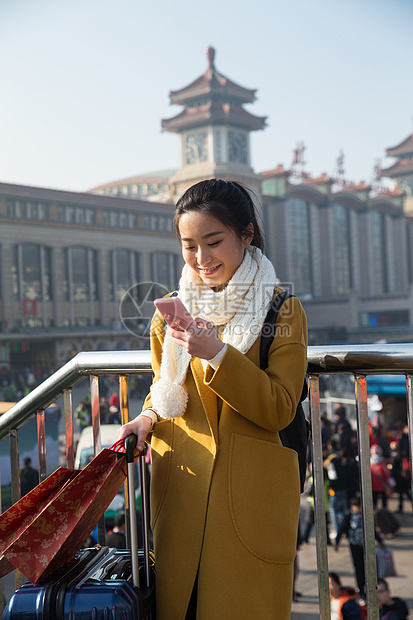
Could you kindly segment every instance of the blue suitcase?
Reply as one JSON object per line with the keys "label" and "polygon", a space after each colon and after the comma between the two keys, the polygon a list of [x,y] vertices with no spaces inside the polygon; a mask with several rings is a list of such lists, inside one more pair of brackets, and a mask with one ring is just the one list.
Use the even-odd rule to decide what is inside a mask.
{"label": "blue suitcase", "polygon": [[[154,557],[149,552],[149,540],[148,513],[144,457],[139,461],[141,477],[144,549],[138,552],[136,510],[130,510],[131,524],[131,551],[98,546],[80,551],[72,559],[46,579],[35,584],[27,582],[13,594],[3,613],[2,620],[155,620]],[[132,436],[131,440],[127,442],[128,466],[128,481],[130,497],[134,497],[134,477],[133,454],[136,437]]]}

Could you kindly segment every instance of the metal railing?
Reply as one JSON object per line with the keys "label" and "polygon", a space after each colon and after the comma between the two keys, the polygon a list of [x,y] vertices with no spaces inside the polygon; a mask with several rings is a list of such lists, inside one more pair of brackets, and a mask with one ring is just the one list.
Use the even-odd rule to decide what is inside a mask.
{"label": "metal railing", "polygon": [[[322,620],[330,620],[330,601],[329,597],[326,516],[324,508],[324,488],[320,412],[319,375],[345,374],[354,376],[357,417],[357,427],[365,550],[366,594],[369,620],[379,620],[374,532],[374,517],[370,463],[369,429],[366,376],[377,374],[400,374],[406,376],[407,403],[411,470],[413,465],[413,345],[407,344],[329,346],[308,348],[308,359],[309,397],[311,416],[315,498],[315,515],[317,546],[317,561],[320,603],[320,616]],[[66,463],[69,468],[74,467],[74,427],[72,405],[72,388],[87,376],[90,377],[92,420],[95,454],[101,450],[100,438],[99,375],[119,375],[119,388],[122,423],[129,421],[128,375],[152,373],[150,351],[119,351],[114,352],[84,352],[79,354],[51,376],[14,406],[0,418],[0,443],[9,437],[10,443],[12,502],[18,501],[20,494],[18,431],[30,418],[37,417],[40,480],[46,476],[45,408],[63,394],[64,402],[66,453]],[[104,530],[101,526],[98,532],[99,543],[104,539]],[[21,582],[16,575],[16,588]]]}

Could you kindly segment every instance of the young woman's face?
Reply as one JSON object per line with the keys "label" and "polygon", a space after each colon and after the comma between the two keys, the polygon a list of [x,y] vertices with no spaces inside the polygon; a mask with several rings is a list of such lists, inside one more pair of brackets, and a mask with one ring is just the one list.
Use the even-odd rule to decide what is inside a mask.
{"label": "young woman's face", "polygon": [[179,221],[179,234],[181,242],[183,258],[186,264],[196,272],[207,286],[219,290],[225,287],[243,260],[245,248],[251,243],[251,237],[240,239],[235,232],[224,225],[214,216],[197,212],[190,212],[182,215]]}

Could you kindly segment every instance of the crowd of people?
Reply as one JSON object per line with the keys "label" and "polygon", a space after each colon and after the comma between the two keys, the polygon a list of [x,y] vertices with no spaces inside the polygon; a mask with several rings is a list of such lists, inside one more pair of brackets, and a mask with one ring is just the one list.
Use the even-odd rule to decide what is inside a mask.
{"label": "crowd of people", "polygon": [[15,369],[11,370],[8,366],[3,365],[0,371],[0,391],[2,395],[2,399],[7,402],[16,402],[20,400],[29,393],[51,374],[51,370],[40,366],[26,366],[21,369]]}
{"label": "crowd of people", "polygon": [[[121,424],[121,418],[120,401],[118,393],[119,376],[111,375],[107,377],[104,376],[99,378],[99,396],[100,424]],[[128,392],[130,400],[143,400],[149,390],[151,379],[148,375],[130,375],[128,378]],[[92,415],[91,396],[89,392],[86,396],[78,405],[75,409],[75,420],[80,431],[92,424]]]}
{"label": "crowd of people", "polygon": [[[339,551],[341,539],[345,536],[348,542],[357,588],[343,587],[339,575],[333,572],[329,574],[331,610],[331,620],[356,620],[367,617],[366,602],[364,550],[363,545],[364,539],[361,502],[357,436],[346,416],[345,408],[338,402],[331,422],[325,413],[321,416],[321,430],[323,457],[324,493],[327,533],[327,543]],[[370,462],[374,508],[376,517],[375,536],[378,547],[386,548],[385,537],[388,533],[378,516],[382,513],[388,513],[389,517],[397,521],[388,510],[388,498],[393,497],[398,500],[398,514],[403,512],[405,498],[411,503],[411,483],[409,461],[408,425],[400,425],[388,440],[379,427],[370,425],[369,431],[370,451]],[[391,597],[389,586],[384,579],[378,579],[380,617],[389,620],[406,620],[408,612],[406,602]],[[310,454],[306,491],[308,503],[301,535],[301,543],[307,543],[314,523],[314,487]]]}

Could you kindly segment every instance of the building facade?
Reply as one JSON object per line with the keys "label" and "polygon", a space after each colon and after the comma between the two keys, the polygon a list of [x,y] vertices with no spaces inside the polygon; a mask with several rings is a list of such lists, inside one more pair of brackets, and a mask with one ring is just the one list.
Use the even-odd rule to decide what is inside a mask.
{"label": "building facade", "polygon": [[410,342],[413,336],[413,217],[408,216],[403,209],[404,194],[397,188],[393,191],[373,195],[367,185],[339,187],[325,175],[315,179],[307,178],[299,183],[280,167],[263,173],[262,188],[267,249],[276,267],[278,277],[285,287],[289,287],[302,301],[307,314],[311,344],[334,343],[369,343],[381,340],[392,342]]}
{"label": "building facade", "polygon": [[148,348],[148,328],[153,309],[153,299],[177,287],[182,261],[173,226],[174,201],[190,185],[204,178],[216,177],[239,180],[253,188],[258,198],[268,255],[275,265],[279,281],[302,300],[308,319],[310,343],[407,342],[413,338],[413,212],[411,194],[413,187],[413,135],[386,152],[397,161],[381,173],[394,181],[393,191],[348,183],[324,175],[314,178],[282,166],[257,174],[251,166],[250,132],[265,128],[266,119],[247,112],[243,106],[254,101],[255,91],[238,85],[216,70],[214,49],[207,48],[208,70],[187,87],[170,93],[171,103],[182,106],[180,114],[162,121],[163,130],[177,133],[181,155],[181,168],[109,182],[84,193],[71,192],[0,183],[0,366],[19,368],[24,366],[59,367],[80,350]]}
{"label": "building facade", "polygon": [[53,368],[60,366],[77,352],[84,350],[144,348],[148,346],[147,329],[153,310],[153,299],[175,288],[181,268],[181,258],[173,226],[173,205],[70,192],[5,184],[0,185],[0,364],[38,366]]}

